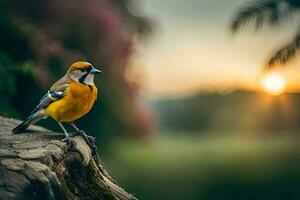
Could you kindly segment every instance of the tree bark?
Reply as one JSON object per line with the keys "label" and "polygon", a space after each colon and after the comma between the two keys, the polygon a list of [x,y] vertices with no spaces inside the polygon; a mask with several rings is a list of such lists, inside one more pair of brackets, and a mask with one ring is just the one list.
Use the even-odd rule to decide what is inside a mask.
{"label": "tree bark", "polygon": [[22,199],[27,200],[59,200],[63,199],[72,200],[88,199],[107,200],[136,200],[136,198],[126,192],[116,184],[116,183],[107,173],[99,163],[97,159],[93,158],[89,147],[81,136],[77,136],[73,138],[76,143],[75,147],[71,148],[66,144],[60,141],[65,135],[53,132],[37,126],[32,126],[26,133],[14,135],[11,132],[12,128],[19,124],[21,121],[0,117],[0,200],[17,200]]}

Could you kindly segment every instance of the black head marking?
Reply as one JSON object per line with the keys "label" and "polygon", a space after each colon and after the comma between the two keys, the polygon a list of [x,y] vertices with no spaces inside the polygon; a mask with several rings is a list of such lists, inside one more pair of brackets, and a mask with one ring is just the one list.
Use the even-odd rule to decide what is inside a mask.
{"label": "black head marking", "polygon": [[79,80],[80,83],[85,84],[84,82],[88,74],[88,72],[84,73],[86,74],[83,74]]}

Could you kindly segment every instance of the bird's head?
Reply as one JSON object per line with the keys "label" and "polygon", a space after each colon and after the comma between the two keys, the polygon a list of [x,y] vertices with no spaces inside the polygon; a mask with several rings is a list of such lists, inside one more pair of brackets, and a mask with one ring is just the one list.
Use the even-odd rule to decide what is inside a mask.
{"label": "bird's head", "polygon": [[90,85],[94,85],[94,75],[97,74],[102,73],[101,71],[93,67],[93,65],[87,62],[80,61],[74,63],[70,66],[68,71],[67,74],[69,77],[70,78],[75,81],[80,83]]}

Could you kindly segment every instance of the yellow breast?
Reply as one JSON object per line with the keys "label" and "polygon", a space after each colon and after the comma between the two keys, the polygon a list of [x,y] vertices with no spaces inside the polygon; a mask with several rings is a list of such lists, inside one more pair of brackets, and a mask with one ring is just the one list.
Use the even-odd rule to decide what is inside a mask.
{"label": "yellow breast", "polygon": [[90,111],[97,97],[97,88],[94,86],[90,86],[75,82],[76,81],[71,81],[70,85],[66,91],[66,92],[65,96],[61,99],[52,103],[48,106],[46,110],[52,118],[53,118],[58,121],[65,122],[72,122],[83,116]]}

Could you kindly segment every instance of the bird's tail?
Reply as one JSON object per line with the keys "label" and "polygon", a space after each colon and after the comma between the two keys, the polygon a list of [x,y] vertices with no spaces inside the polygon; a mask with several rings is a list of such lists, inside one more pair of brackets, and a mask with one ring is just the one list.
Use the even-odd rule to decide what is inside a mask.
{"label": "bird's tail", "polygon": [[21,133],[25,131],[29,126],[34,124],[40,120],[46,117],[44,113],[45,112],[38,111],[34,113],[33,113],[24,121],[12,130],[12,133],[15,134]]}

